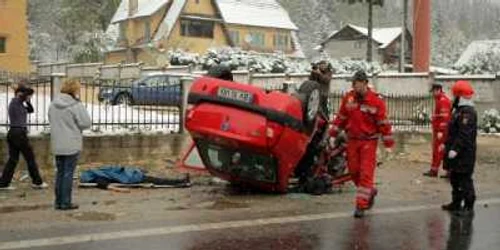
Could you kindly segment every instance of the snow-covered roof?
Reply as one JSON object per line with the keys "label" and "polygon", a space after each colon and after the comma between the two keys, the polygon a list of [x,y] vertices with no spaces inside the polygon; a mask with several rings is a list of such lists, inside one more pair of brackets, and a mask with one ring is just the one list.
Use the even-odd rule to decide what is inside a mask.
{"label": "snow-covered roof", "polygon": [[[291,20],[286,10],[278,3],[274,0],[214,0],[220,11],[223,23],[250,26],[276,28],[292,30],[292,39],[294,50],[292,57],[305,58],[305,55],[301,48],[298,36],[295,32],[299,30]],[[143,16],[152,15],[165,5],[172,2],[164,18],[161,22],[152,40],[156,42],[169,37],[177,21],[181,16],[187,0],[138,0],[138,12],[132,17],[128,16],[129,0],[122,0],[122,1],[106,32],[109,37],[116,41],[119,35],[119,27],[117,22],[128,19]],[[120,49],[108,46],[108,51]]]}
{"label": "snow-covered roof", "polygon": [[159,41],[163,38],[168,38],[175,25],[175,24],[182,12],[186,3],[186,0],[173,0],[173,2],[165,17],[162,21],[159,27],[157,32],[154,37],[153,41]]}
{"label": "snow-covered roof", "polygon": [[455,64],[456,67],[466,64],[476,55],[480,53],[490,52],[491,51],[496,53],[500,53],[500,40],[481,40],[479,41],[473,41],[466,49]]}
{"label": "snow-covered roof", "polygon": [[[372,36],[373,40],[380,44],[379,49],[383,49],[390,45],[391,43],[401,35],[402,31],[402,27],[391,27],[387,28],[374,28]],[[342,30],[349,27],[355,30],[365,36],[368,36],[368,29],[364,27],[356,26],[357,25],[347,24]],[[329,36],[323,43],[327,43],[330,39],[334,38],[339,32],[341,30],[337,30],[332,32]]]}
{"label": "snow-covered roof", "polygon": [[150,16],[157,12],[161,8],[167,4],[171,0],[138,0],[138,7],[137,12],[130,16],[129,13],[129,0],[122,0],[116,12],[111,21],[111,23],[115,23],[129,19]]}
{"label": "snow-covered roof", "polygon": [[225,22],[229,24],[234,24],[250,26],[278,28],[292,30],[298,30],[297,26],[291,20],[287,11],[278,3],[274,0],[215,0],[217,5]]}

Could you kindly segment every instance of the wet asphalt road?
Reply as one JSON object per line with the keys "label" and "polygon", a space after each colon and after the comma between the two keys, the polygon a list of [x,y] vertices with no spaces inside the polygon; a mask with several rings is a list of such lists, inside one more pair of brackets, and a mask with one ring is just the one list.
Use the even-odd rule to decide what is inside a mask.
{"label": "wet asphalt road", "polygon": [[[82,232],[71,235],[64,234],[65,228],[57,229],[59,233],[49,230],[44,230],[29,237],[23,236],[21,241],[17,242],[19,249],[27,249],[31,246],[38,246],[29,249],[71,250],[90,249],[180,249],[184,250],[241,249],[343,249],[349,250],[354,249],[366,250],[389,249],[500,249],[500,204],[497,200],[486,207],[482,204],[478,204],[475,217],[457,217],[441,211],[437,206],[415,206],[389,207],[376,209],[364,219],[353,219],[349,210],[321,214],[297,215],[284,214],[281,216],[265,217],[259,220],[247,218],[243,212],[238,219],[221,222],[215,220],[211,223],[166,223],[161,227],[161,220],[155,225],[141,225],[137,227],[115,225],[114,229],[94,235]],[[0,250],[16,246],[14,241],[5,246],[5,238],[0,243]],[[56,235],[64,235],[57,239],[50,238]]]}

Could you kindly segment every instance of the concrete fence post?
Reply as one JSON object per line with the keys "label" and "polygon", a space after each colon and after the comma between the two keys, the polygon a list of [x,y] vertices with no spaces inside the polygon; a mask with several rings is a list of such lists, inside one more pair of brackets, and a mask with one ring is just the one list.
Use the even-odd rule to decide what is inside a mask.
{"label": "concrete fence post", "polygon": [[372,78],[372,83],[376,90],[380,89],[379,88],[378,73],[373,73]]}
{"label": "concrete fence post", "polygon": [[184,77],[182,78],[181,79],[181,87],[182,101],[180,109],[179,126],[179,133],[183,134],[186,133],[185,124],[185,120],[188,107],[188,100],[189,92],[191,88],[194,78],[190,77]]}
{"label": "concrete fence post", "polygon": [[117,81],[120,85],[121,81],[122,67],[122,65],[120,62],[117,66],[117,71],[118,73],[117,77]]}
{"label": "concrete fence post", "polygon": [[253,72],[249,70],[248,73],[248,83],[249,85],[253,85],[253,79],[254,81],[253,77],[254,79],[253,74],[254,74]]}
{"label": "concrete fence post", "polygon": [[290,88],[292,84],[292,79],[289,73],[285,73],[283,85],[282,91],[285,93],[290,93]]}
{"label": "concrete fence post", "polygon": [[66,77],[66,74],[62,73],[52,73],[51,76],[51,87],[50,85],[51,93],[51,100],[55,100],[53,99],[59,94],[61,87],[63,79]]}

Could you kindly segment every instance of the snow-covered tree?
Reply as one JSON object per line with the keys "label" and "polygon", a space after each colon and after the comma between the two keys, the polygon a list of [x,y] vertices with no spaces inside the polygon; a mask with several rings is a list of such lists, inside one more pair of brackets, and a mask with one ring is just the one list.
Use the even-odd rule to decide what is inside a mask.
{"label": "snow-covered tree", "polygon": [[492,48],[487,50],[479,52],[472,56],[472,57],[466,64],[458,66],[456,69],[463,74],[495,74],[500,71],[500,51]]}
{"label": "snow-covered tree", "polygon": [[235,70],[247,70],[256,73],[291,73],[306,72],[309,66],[308,61],[293,61],[282,54],[263,54],[250,51],[246,51],[236,48],[224,47],[226,48],[209,49],[206,53],[201,56],[197,54],[185,52],[181,50],[172,50],[167,52],[169,64],[172,65],[191,65],[200,70],[206,70],[215,65],[224,64]]}
{"label": "snow-covered tree", "polygon": [[46,61],[59,61],[90,62],[102,60],[103,48],[107,39],[103,33],[106,28],[119,3],[119,0],[30,0],[28,8],[30,31],[30,42],[31,58]]}
{"label": "snow-covered tree", "polygon": [[481,121],[480,126],[483,132],[488,133],[500,133],[500,114],[498,110],[494,109],[491,109],[484,112],[481,117]]}

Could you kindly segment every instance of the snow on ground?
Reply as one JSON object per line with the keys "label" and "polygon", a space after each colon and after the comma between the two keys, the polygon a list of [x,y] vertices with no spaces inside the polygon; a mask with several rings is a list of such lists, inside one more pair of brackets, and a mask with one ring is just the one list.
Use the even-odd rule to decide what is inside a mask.
{"label": "snow on ground", "polygon": [[[99,104],[84,103],[92,119],[93,125],[92,129],[83,133],[88,136],[100,135],[121,134],[150,133],[174,133],[179,131],[179,112],[175,109],[160,109],[152,106],[138,107],[121,105],[117,106],[108,105],[103,103]],[[36,135],[43,134],[49,132],[48,111],[50,104],[50,96],[44,95],[35,95],[32,100],[35,110],[34,114],[29,115],[29,123],[34,126],[30,126],[30,135]],[[8,121],[8,103],[12,97],[12,94],[0,93],[0,133],[6,133]]]}

